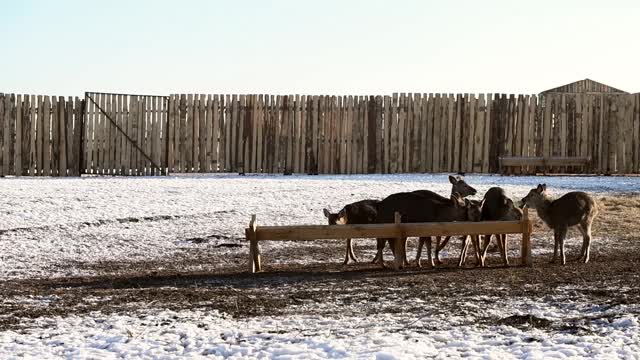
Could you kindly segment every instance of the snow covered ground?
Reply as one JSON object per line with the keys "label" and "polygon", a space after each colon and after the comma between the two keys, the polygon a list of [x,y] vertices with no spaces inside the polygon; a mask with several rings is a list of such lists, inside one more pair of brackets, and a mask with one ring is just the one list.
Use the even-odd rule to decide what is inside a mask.
{"label": "snow covered ground", "polygon": [[[479,305],[488,300],[493,304],[483,314],[488,317],[511,315],[533,315],[551,323],[538,328],[527,325],[484,324],[473,316],[451,318],[440,315],[431,315],[431,306],[425,302],[423,316],[416,318],[414,314],[382,314],[370,316],[350,316],[324,317],[311,314],[282,317],[260,317],[236,320],[215,311],[141,311],[137,314],[121,314],[106,316],[100,313],[62,318],[43,318],[33,321],[25,331],[0,331],[0,352],[3,358],[76,358],[109,359],[114,358],[170,359],[183,357],[196,358],[238,358],[317,359],[323,358],[410,359],[463,357],[478,358],[573,358],[592,357],[602,359],[635,359],[640,355],[640,326],[637,306],[634,310],[624,306],[609,309],[578,303],[513,302],[500,299],[474,299],[473,303],[459,304],[479,312]],[[633,310],[637,315],[627,314]]]}
{"label": "snow covered ground", "polygon": [[[569,298],[537,299],[467,298],[459,306],[469,309],[467,316],[447,316],[434,310],[435,305],[423,299],[410,300],[424,305],[424,313],[360,313],[361,304],[351,304],[337,315],[320,315],[323,308],[338,306],[329,302],[310,306],[308,315],[273,316],[236,319],[214,310],[171,311],[144,306],[138,311],[115,314],[92,313],[55,318],[43,317],[26,321],[19,328],[0,332],[0,358],[172,358],[185,357],[228,358],[422,358],[429,357],[536,358],[559,357],[637,358],[640,353],[640,309],[637,304],[619,305],[609,308],[579,300],[576,295]],[[367,198],[382,198],[394,192],[428,189],[447,195],[451,189],[446,174],[439,175],[378,175],[344,176],[183,175],[151,178],[115,178],[85,177],[78,179],[7,178],[0,180],[0,198],[3,202],[0,218],[0,281],[27,279],[96,275],[93,265],[106,262],[166,261],[206,250],[238,255],[246,252],[243,230],[252,214],[257,214],[258,224],[324,224],[323,207],[337,210],[347,203]],[[520,199],[539,182],[546,182],[552,195],[580,189],[601,196],[616,194],[639,194],[640,177],[511,177],[468,175],[465,180],[477,189],[480,197],[491,186],[503,186],[514,199]],[[550,328],[528,328],[495,323],[511,315],[533,315],[552,321]],[[56,302],[56,297],[2,299],[1,307],[17,302],[46,306]],[[301,245],[287,242],[264,244],[265,251]],[[565,323],[578,324],[577,331],[567,331],[558,326]],[[606,240],[605,234],[594,234],[594,245]],[[318,261],[301,256],[286,261],[303,262]],[[222,244],[243,244],[243,247],[215,247]],[[534,250],[548,254],[550,248]],[[322,246],[310,243],[303,246]]]}

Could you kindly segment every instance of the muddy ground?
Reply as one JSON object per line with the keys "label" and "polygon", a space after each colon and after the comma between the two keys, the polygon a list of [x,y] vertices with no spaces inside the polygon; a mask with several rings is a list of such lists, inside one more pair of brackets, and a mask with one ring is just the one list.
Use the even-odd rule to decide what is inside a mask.
{"label": "muddy ground", "polygon": [[[592,261],[586,264],[576,262],[581,243],[576,230],[570,233],[568,265],[551,264],[549,252],[534,257],[534,267],[502,266],[497,253],[491,253],[487,268],[473,268],[471,258],[465,268],[455,267],[458,243],[452,240],[450,257],[437,269],[419,269],[415,267],[400,271],[382,269],[367,262],[374,241],[357,241],[356,252],[364,262],[347,266],[342,265],[344,243],[321,244],[299,243],[297,255],[302,258],[327,259],[327,263],[287,264],[285,259],[291,254],[284,251],[263,251],[264,273],[250,274],[245,273],[248,248],[246,242],[225,244],[224,247],[238,247],[237,252],[221,254],[220,247],[206,247],[206,251],[190,251],[168,260],[130,263],[97,263],[61,264],[89,269],[97,275],[88,277],[3,281],[0,288],[3,303],[0,309],[0,329],[18,329],[28,325],[31,319],[43,316],[64,316],[99,311],[103,313],[125,313],[142,308],[179,310],[184,309],[216,309],[238,318],[266,315],[285,315],[311,312],[326,316],[350,315],[355,311],[364,316],[373,313],[415,313],[417,318],[423,312],[416,298],[435,303],[444,316],[475,311],[481,321],[510,324],[527,323],[533,326],[553,326],[542,319],[513,317],[502,319],[482,318],[482,306],[491,307],[491,298],[554,299],[580,300],[606,307],[614,307],[621,304],[640,304],[640,198],[619,197],[599,198],[600,213],[593,230]],[[534,248],[552,249],[551,233],[531,211],[534,222]],[[478,309],[460,305],[471,301],[480,302]],[[201,271],[184,271],[185,267]],[[367,304],[356,307],[352,304]]]}

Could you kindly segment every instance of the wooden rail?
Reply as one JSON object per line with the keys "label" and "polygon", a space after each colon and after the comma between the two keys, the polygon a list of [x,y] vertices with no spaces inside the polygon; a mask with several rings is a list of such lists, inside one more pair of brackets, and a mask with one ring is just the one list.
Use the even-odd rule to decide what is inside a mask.
{"label": "wooden rail", "polygon": [[[257,226],[256,215],[252,215],[249,227],[245,229],[246,238],[250,242],[249,271],[253,273],[261,271],[261,261],[258,241],[304,241],[330,239],[363,238],[396,238],[411,237],[469,235],[474,236],[490,234],[522,234],[521,258],[523,266],[532,266],[531,245],[530,237],[532,230],[532,225],[528,215],[528,210],[525,206],[522,221],[453,222],[407,223],[399,223],[400,217],[396,215],[396,224],[338,225],[305,225],[283,226]],[[404,259],[404,250],[400,241],[395,241],[395,264],[397,269]]]}
{"label": "wooden rail", "polygon": [[[530,173],[535,174],[535,168],[539,167],[542,168],[544,174],[548,173],[551,167],[587,167],[591,162],[591,157],[587,156],[557,156],[539,157],[509,156],[499,157],[500,171],[503,174],[507,174],[509,168],[520,168],[520,173]],[[529,167],[529,171],[525,170]]]}

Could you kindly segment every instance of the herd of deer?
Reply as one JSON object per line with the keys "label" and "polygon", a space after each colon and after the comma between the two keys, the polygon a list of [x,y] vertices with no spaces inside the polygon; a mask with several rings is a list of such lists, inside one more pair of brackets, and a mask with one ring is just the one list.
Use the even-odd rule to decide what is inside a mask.
{"label": "herd of deer", "polygon": [[[356,224],[393,223],[396,212],[401,214],[402,222],[435,222],[521,220],[522,212],[500,187],[492,187],[485,194],[482,200],[470,200],[465,197],[477,194],[476,190],[459,177],[448,176],[452,185],[451,196],[447,198],[428,190],[421,190],[393,194],[382,200],[368,199],[349,204],[334,214],[327,209],[323,210],[329,225]],[[588,262],[590,255],[591,225],[598,212],[597,205],[593,198],[585,192],[570,192],[555,200],[550,198],[545,184],[540,184],[529,192],[521,201],[522,205],[536,209],[538,215],[554,232],[555,241],[553,263],[557,258],[559,250],[562,265],[566,263],[564,241],[569,227],[577,225],[583,236],[582,251],[579,259]],[[463,238],[458,267],[464,264],[469,246],[473,243],[477,265],[484,266],[488,248],[493,234],[487,234],[482,243],[480,237],[473,237],[471,242],[468,235]],[[427,244],[428,261],[430,266],[435,267],[434,263],[441,264],[439,254],[449,241],[450,236],[443,239],[436,237],[435,257],[432,257],[432,237],[421,237],[417,248],[416,265],[421,266],[420,260],[423,246]],[[393,252],[395,239],[377,239],[377,253],[372,262],[383,265],[383,250],[388,242]],[[509,265],[507,253],[507,238],[505,234],[495,235],[504,264]],[[347,240],[345,264],[358,261],[353,252],[352,238]],[[406,247],[406,237],[402,241]],[[405,257],[404,264],[409,264]]]}

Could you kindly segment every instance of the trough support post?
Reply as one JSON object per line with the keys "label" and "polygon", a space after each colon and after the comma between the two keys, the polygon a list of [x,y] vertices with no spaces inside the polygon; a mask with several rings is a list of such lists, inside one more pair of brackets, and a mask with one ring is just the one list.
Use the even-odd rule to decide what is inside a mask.
{"label": "trough support post", "polygon": [[[405,255],[403,250],[405,249],[402,233],[399,237],[395,238],[394,245],[394,270],[398,270],[403,267],[404,263]],[[394,216],[394,220],[395,224],[401,224],[401,215],[399,212],[395,212]]]}
{"label": "trough support post", "polygon": [[523,210],[522,225],[522,236],[521,261],[523,266],[532,267],[532,251],[531,240],[532,224],[529,218],[528,211],[528,207],[525,206]]}
{"label": "trough support post", "polygon": [[261,271],[261,262],[260,255],[256,233],[256,227],[257,229],[256,220],[256,215],[252,213],[251,220],[249,226],[245,231],[246,237],[250,242],[249,253],[249,272],[254,273]]}

